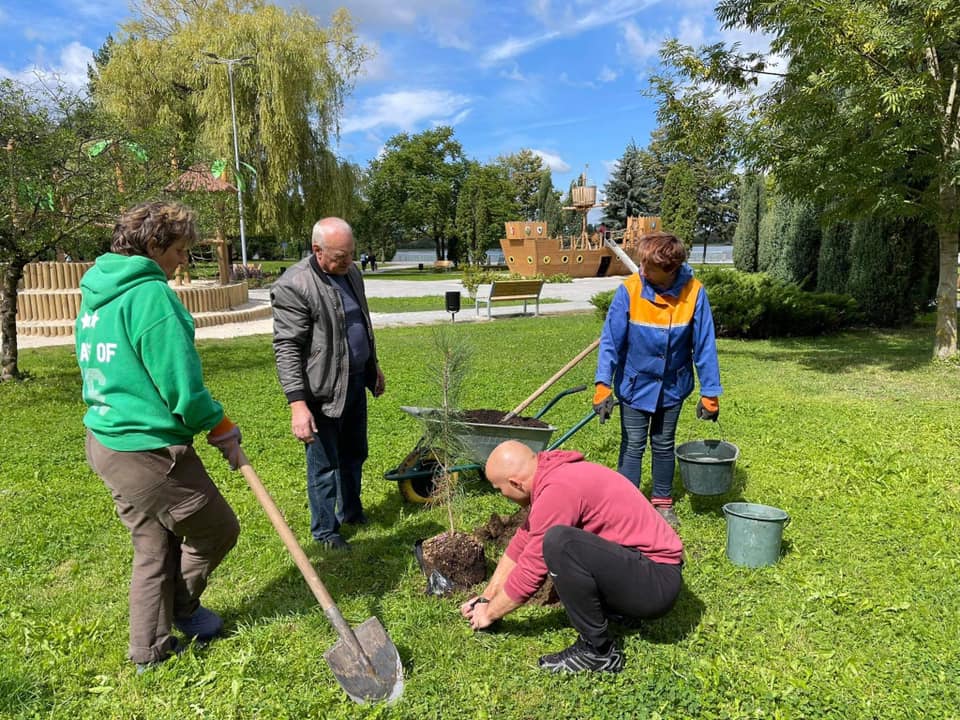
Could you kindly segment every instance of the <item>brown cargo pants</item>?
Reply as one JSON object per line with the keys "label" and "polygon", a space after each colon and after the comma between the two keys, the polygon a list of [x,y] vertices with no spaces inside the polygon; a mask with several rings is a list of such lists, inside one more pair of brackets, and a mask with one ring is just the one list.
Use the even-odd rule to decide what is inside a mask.
{"label": "brown cargo pants", "polygon": [[173,619],[187,619],[197,610],[209,576],[235,544],[239,533],[239,524],[236,516],[207,473],[192,445],[178,445],[143,452],[118,452],[105,447],[88,430],[86,444],[87,461],[111,491],[119,518],[129,530],[134,550],[129,599],[130,627],[129,657],[133,662],[144,663],[163,660],[174,647],[171,629]]}

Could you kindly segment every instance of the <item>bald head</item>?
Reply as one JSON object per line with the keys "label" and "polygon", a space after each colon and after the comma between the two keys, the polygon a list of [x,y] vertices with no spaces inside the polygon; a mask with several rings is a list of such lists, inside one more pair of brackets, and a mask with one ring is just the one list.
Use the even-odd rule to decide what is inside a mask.
{"label": "bald head", "polygon": [[509,440],[498,445],[490,454],[485,465],[484,472],[488,480],[506,497],[522,505],[529,504],[531,485],[537,469],[537,454],[531,449],[519,441]]}
{"label": "bald head", "polygon": [[329,217],[317,221],[313,227],[312,240],[312,247],[321,269],[330,274],[342,275],[346,274],[353,263],[353,257],[355,244],[352,229],[346,221],[335,217]]}

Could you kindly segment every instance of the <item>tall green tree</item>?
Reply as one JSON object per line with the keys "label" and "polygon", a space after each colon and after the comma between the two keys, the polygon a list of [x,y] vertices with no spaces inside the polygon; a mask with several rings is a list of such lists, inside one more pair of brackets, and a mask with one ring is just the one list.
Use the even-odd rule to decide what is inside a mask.
{"label": "tall green tree", "polygon": [[438,260],[446,259],[448,241],[456,233],[456,216],[458,195],[468,167],[459,142],[454,137],[453,129],[447,125],[412,135],[401,133],[388,139],[381,156],[371,162],[366,193],[371,211],[378,216],[377,225],[383,228],[393,227],[401,233],[405,244],[414,245],[427,241],[433,244]]}
{"label": "tall green tree", "polygon": [[850,248],[852,229],[852,222],[841,220],[829,221],[823,230],[820,251],[818,255],[817,278],[817,291],[843,294],[847,292],[847,284],[850,272]]}
{"label": "tall green tree", "polygon": [[471,160],[458,196],[456,214],[457,235],[466,251],[465,261],[470,264],[480,264],[487,250],[498,246],[498,242],[504,233],[504,223],[514,217],[516,213],[513,201],[512,187],[504,167],[497,164],[483,165]]}
{"label": "tall green tree", "polygon": [[[16,322],[19,284],[27,263],[51,258],[57,248],[68,248],[75,257],[94,255],[109,239],[109,231],[123,207],[159,190],[166,178],[162,167],[157,168],[158,154],[143,151],[147,138],[124,136],[113,123],[82,101],[62,91],[40,91],[9,80],[0,80],[0,293],[0,381],[20,378]],[[163,154],[158,161],[165,165]]]}
{"label": "tall green tree", "polygon": [[536,218],[547,223],[548,232],[555,235],[563,224],[563,213],[561,201],[561,193],[554,188],[551,171],[545,167],[541,174],[537,198],[537,209]]}
{"label": "tall green tree", "polygon": [[695,175],[689,165],[683,162],[678,162],[669,170],[665,179],[661,207],[661,218],[663,229],[677,236],[690,251],[694,238],[697,218],[697,191]]}
{"label": "tall green tree", "polygon": [[763,194],[765,182],[763,176],[753,172],[748,172],[743,175],[738,220],[733,240],[733,256],[734,266],[739,270],[746,272],[756,272],[760,225],[764,204]]}
{"label": "tall green tree", "polygon": [[[960,230],[960,42],[960,6],[953,0],[720,0],[715,11],[725,30],[762,32],[772,38],[771,51],[790,59],[785,72],[768,90],[755,96],[751,110],[757,121],[744,137],[743,149],[749,162],[774,170],[784,191],[822,205],[839,200],[850,219],[869,213],[894,218],[914,218],[937,228],[939,267],[934,355],[942,359],[957,356],[957,259]],[[760,72],[769,72],[765,57],[716,44],[698,51],[674,45],[668,57],[689,79],[733,89],[751,87]]]}
{"label": "tall green tree", "polygon": [[314,221],[328,203],[329,177],[317,177],[317,170],[332,167],[320,157],[337,131],[344,100],[369,52],[359,42],[346,11],[337,11],[326,28],[304,11],[290,10],[258,0],[145,0],[137,5],[138,15],[123,25],[93,86],[98,101],[132,128],[160,125],[176,133],[175,161],[190,157],[226,158],[233,167],[233,137],[228,67],[209,62],[209,52],[227,60],[249,56],[249,62],[232,66],[240,159],[256,169],[256,181],[248,184],[248,199],[259,232],[303,233],[302,215]]}
{"label": "tall green tree", "polygon": [[528,149],[524,149],[516,153],[499,157],[496,162],[506,168],[510,181],[514,188],[514,200],[520,217],[516,219],[532,221],[545,220],[539,214],[541,207],[539,200],[545,171],[550,172],[544,165],[541,158]]}
{"label": "tall green tree", "polygon": [[612,231],[626,228],[626,218],[648,214],[649,207],[646,189],[647,178],[642,160],[642,154],[635,141],[631,140],[610,176],[604,188],[606,204],[604,211],[603,221]]}
{"label": "tall green tree", "polygon": [[[670,72],[670,65],[664,65],[664,72],[652,77],[650,94],[657,98],[657,115],[661,133],[659,141],[676,162],[682,162],[689,167],[695,180],[697,215],[691,243],[702,244],[705,258],[708,242],[731,242],[736,225],[738,189],[735,167],[737,159],[736,140],[742,133],[742,123],[733,111],[736,103],[719,101],[716,93],[709,89],[685,87],[676,73]],[[662,56],[669,60],[669,51],[663,51]]]}

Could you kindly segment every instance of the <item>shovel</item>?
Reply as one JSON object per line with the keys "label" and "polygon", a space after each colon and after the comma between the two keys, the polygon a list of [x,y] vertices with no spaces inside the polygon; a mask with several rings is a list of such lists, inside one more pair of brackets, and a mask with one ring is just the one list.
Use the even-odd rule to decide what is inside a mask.
{"label": "shovel", "polygon": [[292,556],[294,561],[339,637],[335,645],[324,653],[324,657],[338,682],[352,699],[359,703],[382,701],[393,702],[402,694],[404,685],[402,664],[397,649],[377,617],[370,617],[353,630],[343,617],[269,493],[241,450],[240,469],[251,489]]}

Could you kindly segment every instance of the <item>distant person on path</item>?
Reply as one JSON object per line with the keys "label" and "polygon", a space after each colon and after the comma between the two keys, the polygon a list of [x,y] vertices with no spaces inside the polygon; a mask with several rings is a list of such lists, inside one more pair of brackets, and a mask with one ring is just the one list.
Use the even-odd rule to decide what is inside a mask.
{"label": "distant person on path", "polygon": [[361,268],[364,273],[367,269],[368,261],[368,256],[366,253],[362,253],[360,257],[361,261]]}
{"label": "distant person on path", "polygon": [[363,524],[367,522],[361,502],[361,469],[368,455],[366,389],[378,398],[385,390],[385,380],[377,361],[374,337],[362,276],[354,261],[355,244],[351,226],[339,218],[320,219],[313,227],[312,254],[292,267],[272,285],[271,294],[274,322],[273,346],[280,383],[291,410],[291,429],[296,438],[306,444],[307,488],[313,539],[330,549],[347,550],[349,546],[340,533],[341,523]]}
{"label": "distant person on path", "polygon": [[654,232],[641,238],[639,248],[641,270],[624,281],[616,291],[607,314],[600,341],[593,404],[602,424],[611,416],[615,393],[620,402],[621,439],[618,470],[639,488],[642,460],[649,435],[652,452],[652,504],[675,529],[680,523],[673,507],[672,488],[675,465],[675,434],[683,401],[694,389],[693,365],[699,379],[701,395],[696,412],[699,419],[716,421],[719,414],[718,396],[722,394],[712,313],[706,292],[686,262],[687,250],[679,238],[664,232]]}
{"label": "distant person on path", "polygon": [[371,271],[376,271],[377,267],[376,262],[376,257],[375,255],[371,253],[368,257],[369,262]]}
{"label": "distant person on path", "polygon": [[187,247],[197,239],[194,213],[178,203],[153,202],[134,206],[115,223],[111,252],[101,255],[81,281],[82,300],[76,325],[76,349],[83,380],[82,393],[88,409],[85,415],[87,461],[111,491],[119,518],[129,530],[134,550],[130,593],[130,658],[141,672],[184,649],[171,633],[172,625],[189,638],[206,641],[222,632],[222,618],[199,603],[209,576],[236,542],[240,528],[235,514],[212,481],[193,447],[194,435],[207,430],[207,442],[217,447],[234,471],[238,467],[241,434],[203,384],[201,363],[194,344],[194,320],[168,285],[179,265],[187,263]]}
{"label": "distant person on path", "polygon": [[580,635],[574,644],[560,652],[540,657],[539,667],[552,672],[604,671],[619,672],[624,668],[624,655],[609,632],[609,619],[660,617],[672,609],[682,584],[682,544],[676,533],[623,476],[604,466],[585,461],[581,453],[573,451],[545,451],[538,454],[520,442],[511,440],[499,444],[489,456],[484,469],[488,481],[507,498],[530,510],[526,523],[515,532],[483,593],[460,606],[461,613],[475,630],[482,630],[525,603],[542,586],[549,573],[570,622]]}

